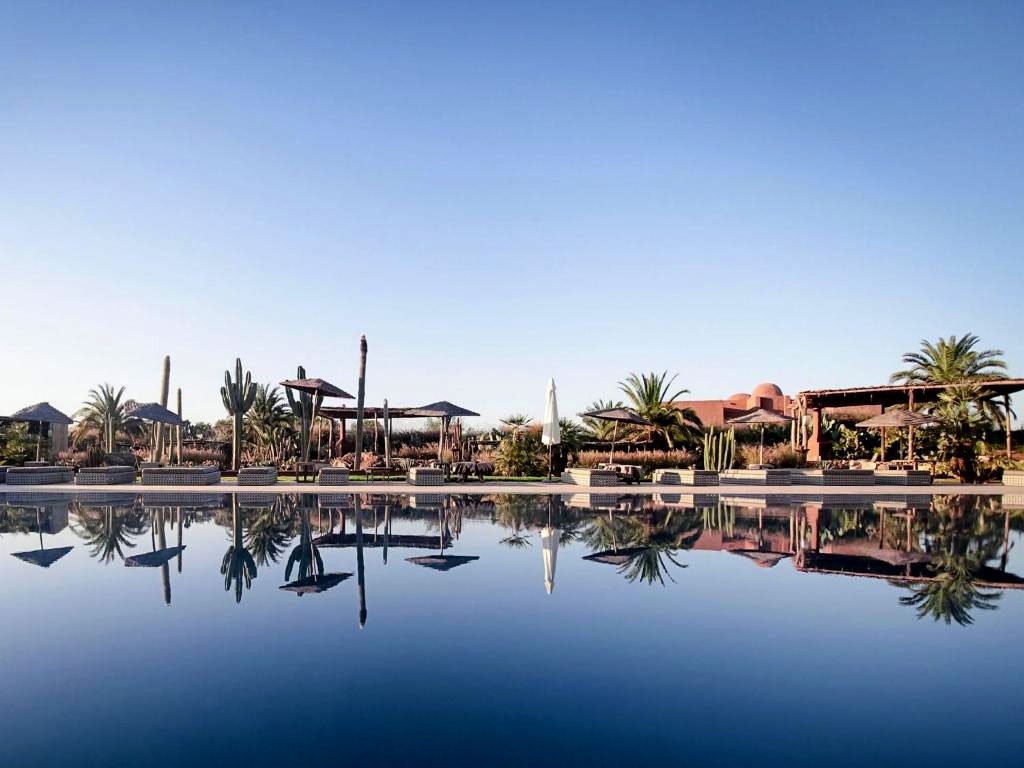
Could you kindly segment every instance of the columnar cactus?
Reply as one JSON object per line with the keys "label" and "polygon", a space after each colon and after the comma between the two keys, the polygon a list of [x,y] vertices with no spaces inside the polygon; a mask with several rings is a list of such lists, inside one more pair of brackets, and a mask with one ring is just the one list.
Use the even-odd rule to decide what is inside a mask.
{"label": "columnar cactus", "polygon": [[[305,392],[296,392],[294,395],[291,389],[285,388],[286,397],[294,415],[300,420],[300,450],[303,461],[308,461],[311,447],[312,424],[314,413],[319,411],[324,396],[318,394],[314,396]],[[300,365],[297,369],[296,379],[306,379],[306,370]]]}
{"label": "columnar cactus", "polygon": [[236,473],[240,466],[244,414],[251,408],[255,398],[257,389],[251,380],[251,373],[246,371],[243,378],[243,367],[240,359],[236,357],[235,378],[233,382],[229,371],[225,371],[225,385],[221,389],[222,398],[224,406],[233,419],[232,468]]}
{"label": "columnar cactus", "polygon": [[[162,423],[154,423],[153,427],[154,431],[152,457],[154,461],[163,461],[163,455],[165,428]],[[171,362],[168,354],[163,360],[162,373],[162,379],[159,404],[167,408],[169,393],[169,386],[170,368]]]}
{"label": "columnar cactus", "polygon": [[704,466],[706,470],[722,471],[732,467],[735,454],[735,429],[731,428],[728,432],[717,434],[713,427],[704,437]]}

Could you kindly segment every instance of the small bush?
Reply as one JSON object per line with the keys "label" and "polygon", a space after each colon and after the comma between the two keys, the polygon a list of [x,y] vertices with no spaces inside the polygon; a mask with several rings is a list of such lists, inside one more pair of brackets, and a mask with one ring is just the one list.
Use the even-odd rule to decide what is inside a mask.
{"label": "small bush", "polygon": [[[779,468],[796,468],[803,466],[803,457],[802,453],[788,444],[778,444],[764,447],[764,463]],[[756,444],[739,446],[739,462],[743,467],[759,463],[759,448]]]}

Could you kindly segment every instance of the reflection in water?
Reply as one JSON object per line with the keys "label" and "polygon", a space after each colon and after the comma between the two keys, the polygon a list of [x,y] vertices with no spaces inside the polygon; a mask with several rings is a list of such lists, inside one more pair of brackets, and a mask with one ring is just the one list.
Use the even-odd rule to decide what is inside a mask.
{"label": "reflection in water", "polygon": [[224,584],[225,591],[229,591],[234,583],[236,604],[241,602],[243,591],[243,582],[245,589],[250,589],[253,581],[257,576],[257,566],[254,558],[245,545],[243,534],[242,521],[238,505],[237,494],[232,494],[230,502],[232,510],[232,529],[231,542],[222,560],[220,571],[225,577]]}
{"label": "reflection in water", "polygon": [[[44,535],[57,535],[67,526],[86,545],[83,551],[96,561],[159,569],[164,603],[171,604],[170,561],[176,559],[178,574],[183,569],[184,529],[196,522],[216,522],[227,528],[229,545],[220,564],[226,590],[234,592],[236,604],[253,585],[259,568],[285,561],[283,590],[300,595],[324,593],[356,574],[359,626],[365,626],[367,614],[366,549],[380,548],[384,565],[391,549],[433,550],[406,558],[412,564],[444,573],[480,559],[478,555],[448,552],[459,541],[465,521],[501,529],[491,541],[513,549],[512,558],[537,565],[531,542],[538,537],[545,591],[553,594],[559,555],[610,565],[629,583],[669,587],[689,563],[682,555],[687,549],[733,554],[767,571],[789,560],[799,573],[878,579],[900,589],[899,602],[921,618],[969,627],[981,613],[999,608],[1003,590],[1024,588],[1024,580],[1010,570],[1013,533],[1024,529],[1024,505],[983,496],[758,496],[676,495],[618,497],[614,494],[559,496],[506,495],[470,496],[435,494],[392,496],[350,494],[298,495],[147,494],[7,495],[0,509],[0,534],[38,534],[38,547],[10,553],[23,562],[46,568],[69,555],[72,546],[47,547]],[[321,550],[355,548],[355,573],[326,573]],[[586,574],[599,580],[606,571],[586,566]],[[148,531],[149,551],[137,551]]]}

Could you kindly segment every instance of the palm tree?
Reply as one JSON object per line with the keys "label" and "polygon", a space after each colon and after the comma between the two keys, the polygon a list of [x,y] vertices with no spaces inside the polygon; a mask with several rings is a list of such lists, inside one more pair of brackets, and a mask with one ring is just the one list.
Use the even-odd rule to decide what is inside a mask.
{"label": "palm tree", "polygon": [[278,387],[267,384],[257,385],[256,394],[252,406],[245,416],[245,428],[248,440],[254,445],[261,461],[275,461],[280,462],[295,432],[292,416],[282,397]]}
{"label": "palm tree", "polygon": [[1000,356],[1004,354],[1002,350],[976,350],[980,338],[970,332],[961,338],[952,335],[947,339],[941,338],[934,343],[922,339],[920,351],[903,354],[902,360],[911,367],[893,373],[890,377],[890,382],[907,384],[924,383],[948,384],[974,380],[987,380],[1004,379],[1007,366]]}
{"label": "palm tree", "polygon": [[652,372],[645,374],[632,373],[618,385],[625,394],[638,414],[652,423],[652,427],[647,428],[651,439],[661,438],[667,448],[672,449],[679,443],[695,445],[702,435],[702,425],[698,416],[691,408],[681,409],[671,404],[681,396],[688,393],[688,389],[671,390],[677,374],[669,378],[666,370],[661,373]]}
{"label": "palm tree", "polygon": [[84,402],[82,408],[74,414],[78,421],[75,431],[76,442],[89,435],[96,435],[104,446],[106,453],[113,453],[117,435],[123,432],[135,437],[143,433],[142,425],[139,420],[131,418],[128,414],[134,404],[132,400],[123,400],[125,390],[123,386],[115,392],[114,387],[107,382],[89,391],[89,399]]}

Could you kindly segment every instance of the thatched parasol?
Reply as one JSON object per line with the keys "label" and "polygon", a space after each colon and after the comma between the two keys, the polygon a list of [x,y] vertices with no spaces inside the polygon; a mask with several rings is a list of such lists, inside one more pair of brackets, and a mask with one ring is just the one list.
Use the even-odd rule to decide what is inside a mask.
{"label": "thatched parasol", "polygon": [[139,404],[127,411],[127,415],[132,417],[157,423],[167,424],[173,426],[181,426],[184,422],[178,415],[156,402]]}
{"label": "thatched parasol", "polygon": [[[905,427],[909,429],[916,427],[933,425],[937,422],[934,418],[919,412],[900,409],[894,409],[870,418],[856,424],[859,428],[880,428],[882,436],[882,442],[880,450],[880,460],[885,462],[886,434],[886,428],[900,428]],[[913,456],[908,456],[908,460],[913,460]],[[908,440],[908,455],[910,449]]]}
{"label": "thatched parasol", "polygon": [[792,418],[776,412],[761,408],[726,421],[730,424],[757,424],[761,426],[760,434],[759,455],[759,464],[763,464],[764,435],[765,425],[772,424],[780,424],[792,422]]}
{"label": "thatched parasol", "polygon": [[21,409],[10,416],[10,420],[22,422],[38,422],[40,426],[37,443],[36,461],[41,459],[42,423],[69,425],[73,424],[73,420],[63,413],[44,401]]}
{"label": "thatched parasol", "polygon": [[143,567],[148,568],[159,567],[166,564],[185,549],[184,545],[176,546],[159,549],[151,552],[131,556],[124,558],[124,563],[126,567]]}
{"label": "thatched parasol", "polygon": [[[313,407],[310,422],[310,436],[312,433],[312,429],[316,422],[322,399],[326,397],[336,398],[353,399],[354,396],[334,385],[320,378],[302,378],[304,379],[286,380],[278,383],[285,388],[313,395]],[[304,454],[302,458],[307,458],[309,454]],[[308,450],[303,447],[303,451]]]}
{"label": "thatched parasol", "polygon": [[637,414],[631,410],[626,408],[619,407],[587,412],[579,415],[582,417],[615,422],[615,424],[609,457],[609,463],[613,461],[614,448],[617,438],[618,423],[622,422],[632,424],[644,426],[654,426],[651,422]]}
{"label": "thatched parasol", "polygon": [[453,404],[448,401],[439,401],[419,408],[413,408],[406,411],[407,416],[427,418],[439,418],[441,423],[439,438],[438,460],[442,461],[446,442],[446,438],[452,417],[480,416],[480,414]]}

